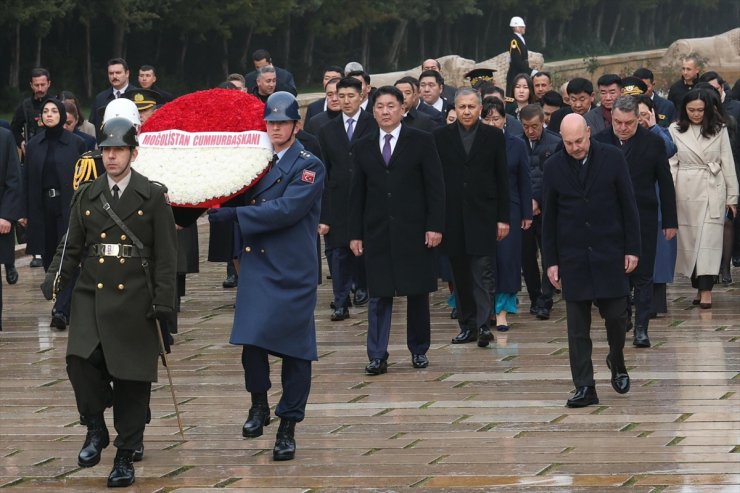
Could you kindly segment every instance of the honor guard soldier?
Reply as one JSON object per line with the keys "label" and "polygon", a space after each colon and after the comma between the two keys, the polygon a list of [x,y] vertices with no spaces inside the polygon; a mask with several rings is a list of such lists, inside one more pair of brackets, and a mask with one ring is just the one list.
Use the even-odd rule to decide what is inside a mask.
{"label": "honor guard soldier", "polygon": [[521,73],[531,75],[532,70],[529,65],[528,60],[528,50],[524,39],[524,35],[526,28],[524,21],[521,17],[516,16],[511,19],[510,23],[513,33],[508,48],[508,52],[510,56],[510,63],[506,78],[506,96],[513,97],[514,77]]}
{"label": "honor guard soldier", "polygon": [[224,207],[209,210],[209,220],[213,222],[236,223],[240,242],[240,281],[238,287],[234,322],[230,343],[243,346],[242,355],[246,389],[251,395],[251,407],[242,431],[243,437],[260,437],[264,426],[270,423],[270,411],[267,393],[271,387],[268,357],[272,355],[282,358],[282,395],[274,413],[281,419],[273,452],[273,460],[292,460],[295,454],[294,430],[296,423],[303,420],[311,382],[311,362],[317,360],[317,351],[314,314],[316,304],[318,267],[316,239],[325,175],[323,163],[295,140],[300,118],[298,103],[290,93],[280,91],[270,96],[265,107],[264,118],[275,154],[270,169],[258,183],[244,195],[245,205],[241,207]]}
{"label": "honor guard soldier", "polygon": [[77,460],[80,467],[92,467],[100,461],[102,450],[110,444],[103,413],[107,407],[113,407],[117,451],[113,469],[108,478],[108,487],[128,486],[134,482],[133,452],[142,443],[152,382],[157,381],[159,350],[169,351],[170,336],[166,329],[174,314],[176,250],[175,223],[164,186],[150,181],[132,169],[131,165],[137,156],[136,127],[125,118],[113,118],[103,125],[100,144],[106,173],[93,181],[81,184],[73,197],[69,229],[65,241],[61,243],[42,287],[45,297],[50,298],[66,283],[77,266],[81,265],[81,273],[74,289],[66,360],[68,375],[74,391],[79,413],[86,417],[87,435]]}

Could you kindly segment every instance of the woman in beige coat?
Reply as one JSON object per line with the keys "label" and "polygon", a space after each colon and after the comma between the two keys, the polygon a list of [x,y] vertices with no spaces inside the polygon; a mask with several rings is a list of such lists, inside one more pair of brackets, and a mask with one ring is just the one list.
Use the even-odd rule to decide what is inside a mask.
{"label": "woman in beige coat", "polygon": [[739,192],[728,132],[710,94],[706,91],[695,89],[686,94],[682,102],[679,119],[668,128],[679,151],[669,160],[675,186],[679,227],[678,236],[678,256],[675,271],[691,278],[692,286],[699,291],[694,303],[703,308],[711,308],[712,303],[711,292],[715,279],[719,272],[723,243],[723,231],[725,218],[729,213],[734,217]]}

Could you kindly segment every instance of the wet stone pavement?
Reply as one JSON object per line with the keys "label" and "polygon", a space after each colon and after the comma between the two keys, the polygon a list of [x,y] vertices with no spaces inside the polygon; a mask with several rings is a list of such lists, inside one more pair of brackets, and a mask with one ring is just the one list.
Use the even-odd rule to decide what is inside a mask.
{"label": "wet stone pavement", "polygon": [[[594,361],[600,405],[571,410],[564,406],[571,389],[563,302],[556,302],[550,321],[536,321],[523,301],[520,314],[510,317],[511,331],[497,334],[493,345],[482,350],[474,344],[450,345],[458,326],[449,316],[446,288],[432,294],[432,344],[428,369],[413,369],[405,343],[405,302],[395,302],[388,374],[374,377],[364,375],[367,308],[352,308],[349,320],[330,322],[331,281],[321,284],[316,315],[319,352],[305,421],[296,426],[297,453],[294,461],[273,463],[271,452],[278,423],[274,420],[260,439],[242,439],[240,431],[250,403],[244,387],[239,348],[228,345],[236,290],[221,289],[225,265],[206,263],[207,225],[201,224],[201,273],[189,275],[170,363],[186,436],[181,440],[164,369],[152,391],[152,423],[146,428],[144,461],[136,463],[136,482],[128,492],[336,492],[340,491],[515,492],[740,492],[740,343],[738,289],[734,286],[716,286],[713,310],[702,310],[690,303],[694,293],[684,278],[669,287],[669,314],[650,322],[651,349],[634,349],[629,334],[625,355],[633,386],[626,396],[612,391],[606,366],[607,345],[603,324],[594,310]],[[20,283],[4,287],[3,329],[0,338],[0,490],[11,492],[103,491],[116,449],[107,447],[99,465],[88,469],[78,467],[76,457],[85,436],[64,367],[67,333],[49,328],[50,308],[38,289],[44,272],[28,267],[28,258],[18,260]],[[273,360],[272,409],[280,397],[279,360]],[[105,415],[113,435],[112,412]]]}

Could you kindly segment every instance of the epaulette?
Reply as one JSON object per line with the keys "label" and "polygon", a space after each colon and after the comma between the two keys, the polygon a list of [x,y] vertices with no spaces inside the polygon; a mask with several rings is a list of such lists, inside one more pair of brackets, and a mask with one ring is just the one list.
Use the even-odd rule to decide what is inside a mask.
{"label": "epaulette", "polygon": [[75,189],[72,199],[71,203],[74,204],[83,191],[87,189],[94,181],[95,180],[90,180],[79,183]]}
{"label": "epaulette", "polygon": [[167,186],[160,182],[152,180],[149,180],[150,183],[160,187],[164,189],[163,191],[167,194],[168,190]]}
{"label": "epaulette", "polygon": [[511,103],[515,102],[515,99],[511,97],[505,97],[504,100],[507,103]]}
{"label": "epaulette", "polygon": [[80,184],[88,181],[92,181],[98,177],[96,164],[94,160],[102,158],[102,153],[98,150],[92,150],[82,154],[75,165],[73,179],[73,190],[77,190]]}
{"label": "epaulette", "polygon": [[309,152],[305,150],[301,150],[299,153],[299,156],[305,159],[308,159],[312,157],[313,155]]}

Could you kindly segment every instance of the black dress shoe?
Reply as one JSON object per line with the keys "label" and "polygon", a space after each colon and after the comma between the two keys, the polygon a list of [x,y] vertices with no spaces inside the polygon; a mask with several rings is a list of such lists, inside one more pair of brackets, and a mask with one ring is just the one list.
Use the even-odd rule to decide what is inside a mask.
{"label": "black dress shoe", "polygon": [[97,417],[87,417],[86,420],[88,429],[85,441],[78,455],[78,464],[82,467],[91,467],[99,463],[101,456],[102,450],[108,446],[110,442],[108,431],[102,416]]}
{"label": "black dress shoe", "polygon": [[412,364],[414,368],[424,368],[428,367],[429,362],[428,357],[424,354],[413,354],[412,357]]}
{"label": "black dress shoe", "polygon": [[282,418],[276,436],[276,441],[273,450],[273,459],[276,461],[282,461],[294,459],[296,449],[296,445],[294,437],[295,421],[290,421]]}
{"label": "black dress shoe", "polygon": [[238,286],[238,279],[236,275],[227,275],[226,279],[222,282],[222,287],[226,289],[229,289],[234,288]]}
{"label": "black dress shoe", "polygon": [[51,327],[54,327],[59,330],[66,330],[67,326],[67,318],[63,313],[59,312],[55,312],[52,317],[50,324]]}
{"label": "black dress shoe", "polygon": [[19,278],[19,275],[17,270],[15,266],[8,266],[10,267],[6,267],[6,280],[9,285],[12,285],[17,283]]}
{"label": "black dress shoe", "polygon": [[635,328],[634,335],[633,344],[635,347],[639,347],[643,348],[650,347],[651,345],[647,332],[647,328],[645,327],[636,326]]}
{"label": "black dress shoe", "polygon": [[584,407],[594,404],[598,404],[599,400],[594,387],[584,386],[577,388],[573,397],[568,399],[566,405],[573,408]]}
{"label": "black dress shoe", "polygon": [[143,460],[144,454],[144,447],[143,442],[138,448],[133,451],[133,462],[139,462]]}
{"label": "black dress shoe", "polygon": [[369,364],[365,367],[365,373],[369,375],[378,375],[382,374],[387,373],[387,361],[383,359],[376,359],[371,360]]}
{"label": "black dress shoe", "polygon": [[490,330],[487,326],[484,326],[479,329],[479,333],[477,341],[477,345],[482,348],[488,346],[493,339],[493,336]]}
{"label": "black dress shoe", "polygon": [[550,311],[551,310],[546,307],[538,307],[536,308],[536,312],[535,314],[537,319],[542,320],[548,320],[550,317]]}
{"label": "black dress shoe", "polygon": [[477,340],[478,335],[476,330],[464,329],[456,336],[451,340],[451,344],[461,344],[473,342]]}
{"label": "black dress shoe", "polygon": [[537,308],[535,304],[531,304],[530,306],[529,313],[533,315],[536,315],[537,313]]}
{"label": "black dress shoe", "polygon": [[611,385],[616,392],[620,394],[626,394],[630,389],[630,378],[625,367],[624,366],[612,365],[611,355],[607,355],[606,362],[607,366],[611,371]]}
{"label": "black dress shoe", "polygon": [[118,449],[114,462],[113,468],[108,478],[107,483],[107,487],[125,487],[129,486],[135,482],[135,474],[133,464],[133,457],[134,451],[128,450]]}
{"label": "black dress shoe", "polygon": [[331,321],[341,321],[349,318],[349,312],[348,308],[339,308],[335,310],[334,311],[330,317]]}
{"label": "black dress shoe", "polygon": [[507,325],[497,325],[496,328],[497,331],[501,332],[505,332],[509,330],[509,326]]}
{"label": "black dress shoe", "polygon": [[453,319],[457,319],[458,317],[458,312],[457,308],[452,308],[451,312],[450,313],[450,318]]}
{"label": "black dress shoe", "polygon": [[31,260],[30,264],[30,267],[35,268],[44,266],[43,265],[43,261],[41,257],[35,257]]}
{"label": "black dress shoe", "polygon": [[266,392],[264,393],[252,393],[252,404],[248,414],[248,417],[243,426],[242,432],[242,436],[248,438],[255,438],[263,435],[263,427],[270,423],[270,411]]}
{"label": "black dress shoe", "polygon": [[369,299],[369,295],[367,289],[357,289],[354,294],[354,306],[362,306],[368,303]]}
{"label": "black dress shoe", "polygon": [[[348,295],[346,299],[346,305],[348,308],[353,306],[352,305],[352,304],[350,296]],[[330,307],[333,311],[334,310],[337,308],[335,303],[336,302],[332,301],[330,303]]]}
{"label": "black dress shoe", "polygon": [[732,265],[735,267],[740,267],[740,256],[733,256],[732,259]]}

